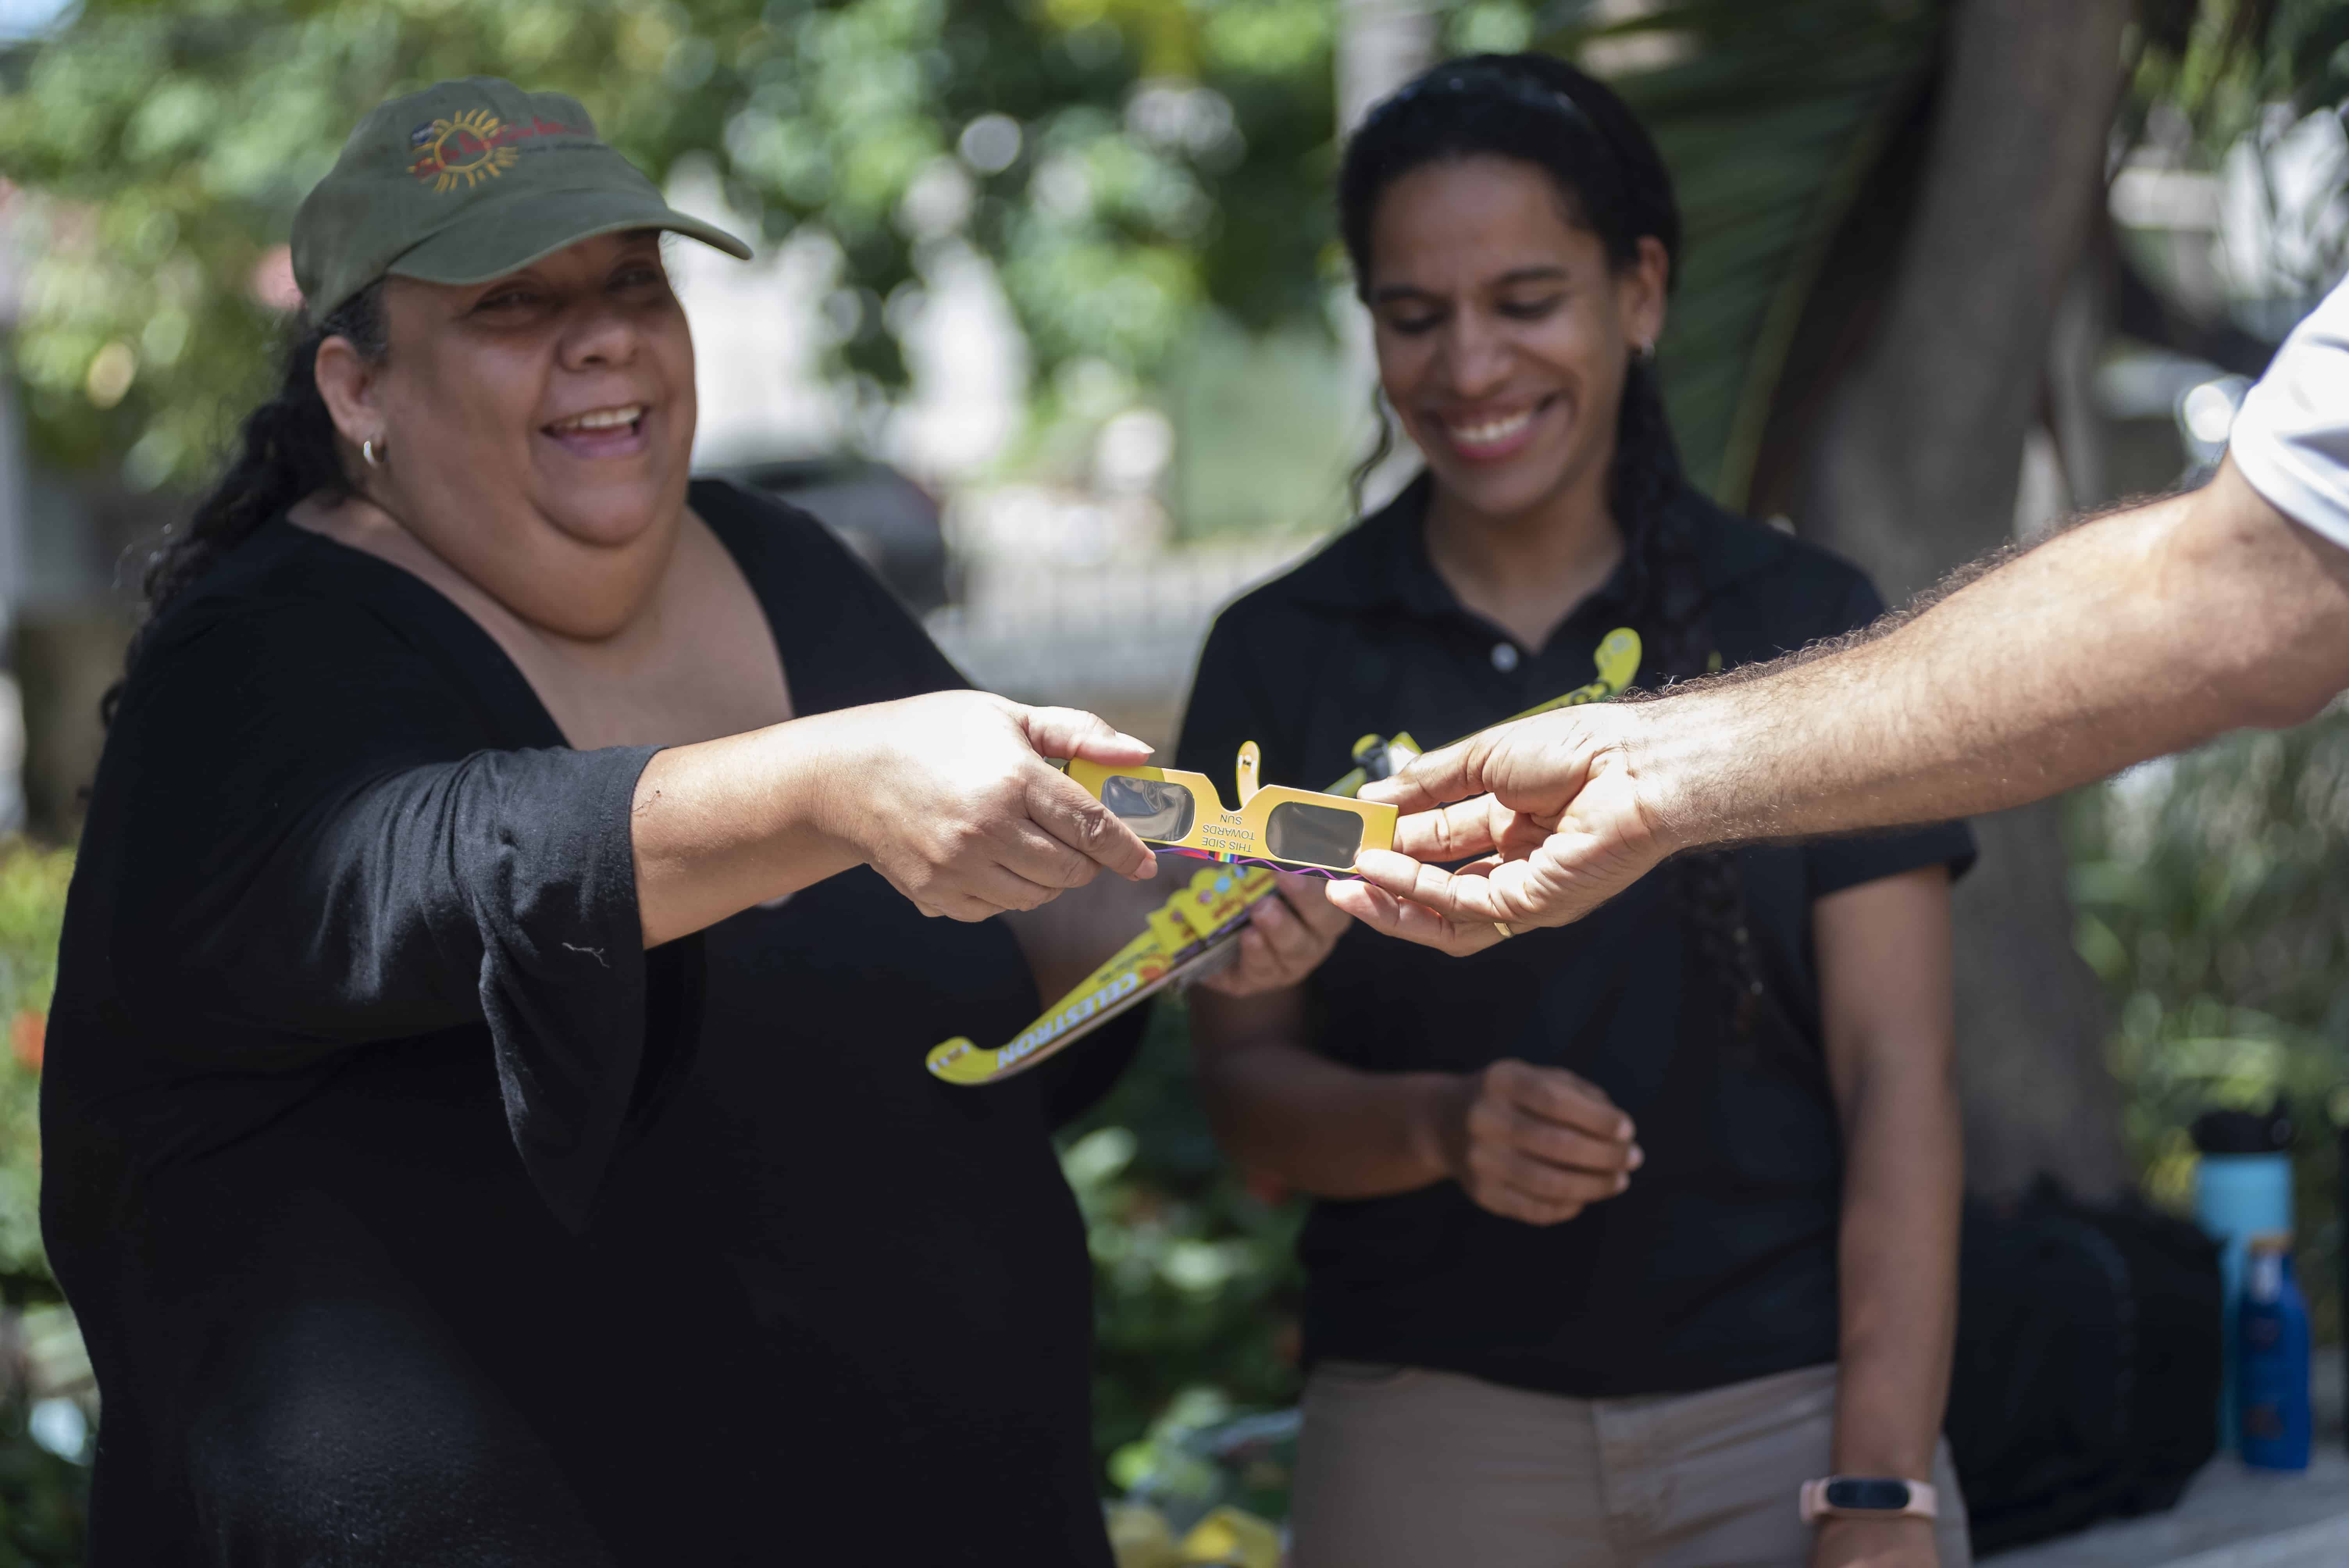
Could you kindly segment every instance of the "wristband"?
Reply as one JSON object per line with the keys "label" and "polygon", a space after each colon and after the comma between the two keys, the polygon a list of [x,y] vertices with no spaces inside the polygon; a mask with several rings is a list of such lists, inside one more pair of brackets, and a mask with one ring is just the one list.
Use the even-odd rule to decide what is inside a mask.
{"label": "wristband", "polygon": [[1937,1517],[1936,1490],[1928,1483],[1896,1478],[1834,1476],[1805,1482],[1800,1491],[1801,1518],[1806,1525],[1826,1518],[1847,1517],[1885,1519]]}

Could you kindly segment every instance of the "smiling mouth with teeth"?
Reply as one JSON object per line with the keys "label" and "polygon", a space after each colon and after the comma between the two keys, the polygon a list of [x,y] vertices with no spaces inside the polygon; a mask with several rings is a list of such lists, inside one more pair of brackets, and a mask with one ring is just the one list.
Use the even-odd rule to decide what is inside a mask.
{"label": "smiling mouth with teeth", "polygon": [[648,411],[647,405],[630,404],[615,407],[594,410],[549,425],[546,428],[554,435],[611,431],[635,425]]}
{"label": "smiling mouth with teeth", "polygon": [[1456,444],[1465,447],[1487,447],[1507,439],[1521,431],[1532,419],[1537,410],[1530,407],[1514,414],[1472,425],[1446,424],[1445,431]]}

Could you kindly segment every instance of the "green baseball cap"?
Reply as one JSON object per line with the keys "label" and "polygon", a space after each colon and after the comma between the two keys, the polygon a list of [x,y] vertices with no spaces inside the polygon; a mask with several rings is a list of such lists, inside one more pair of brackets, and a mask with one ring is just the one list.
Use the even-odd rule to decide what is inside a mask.
{"label": "green baseball cap", "polygon": [[648,178],[598,138],[581,103],[561,93],[528,93],[500,78],[472,77],[443,82],[378,106],[354,130],[331,172],[306,196],[294,221],[290,245],[295,276],[313,324],[387,273],[449,285],[485,283],[595,234],[646,228],[678,231],[745,261],[753,253],[740,239],[671,209]]}

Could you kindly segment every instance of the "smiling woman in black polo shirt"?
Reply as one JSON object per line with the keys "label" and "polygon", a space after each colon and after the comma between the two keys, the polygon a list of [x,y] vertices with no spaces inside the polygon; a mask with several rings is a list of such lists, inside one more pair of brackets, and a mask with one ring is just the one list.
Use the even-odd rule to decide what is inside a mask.
{"label": "smiling woman in black polo shirt", "polygon": [[[1526,934],[1464,963],[1354,930],[1306,985],[1246,999],[1201,995],[1193,1006],[1205,1091],[1225,1141],[1241,1161],[1319,1197],[1304,1236],[1308,1387],[1294,1529],[1303,1568],[1766,1563],[1954,1568],[1967,1561],[1962,1511],[1938,1434],[1949,1371],[1961,1160],[1951,1063],[1948,882],[1972,855],[1963,827],[1854,841],[1690,857],[1573,926]],[[1340,187],[1343,230],[1375,333],[1383,390],[1428,463],[1401,499],[1220,617],[1203,656],[1180,763],[1221,777],[1242,740],[1260,744],[1266,778],[1312,784],[1340,775],[1366,731],[1447,740],[1590,681],[1597,645],[1617,625],[1640,633],[1643,686],[1758,659],[1865,624],[1881,606],[1861,573],[1816,548],[1722,512],[1682,480],[1650,366],[1680,241],[1671,181],[1645,132],[1607,88],[1552,58],[1489,57],[1438,67],[1375,109],[1349,149]],[[1887,1512],[1804,1522],[1799,1489],[1832,1473],[1935,1484],[1940,1522]],[[1298,917],[1273,908],[1258,921],[1276,943]]]}

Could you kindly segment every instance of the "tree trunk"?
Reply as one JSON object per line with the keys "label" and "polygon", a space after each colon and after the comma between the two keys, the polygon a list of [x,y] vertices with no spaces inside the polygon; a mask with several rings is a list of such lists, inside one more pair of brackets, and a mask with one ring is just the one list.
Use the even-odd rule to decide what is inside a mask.
{"label": "tree trunk", "polygon": [[1433,62],[1436,47],[1436,16],[1428,0],[1339,0],[1335,58],[1338,129],[1340,138],[1350,135],[1371,108]]}
{"label": "tree trunk", "polygon": [[[1833,402],[1809,474],[1802,527],[1865,566],[1894,603],[2013,537],[2024,435],[2041,418],[2052,331],[2099,200],[2128,0],[1962,0],[1952,11],[1950,52],[1917,211],[1878,330]],[[1971,1184],[1982,1191],[2010,1191],[2047,1171],[2085,1193],[2109,1193],[2127,1181],[2116,1090],[2103,1059],[2108,1022],[2097,982],[2074,951],[2058,801],[1977,820],[1982,861],[1957,892],[1958,1022]],[[1994,682],[1998,670],[1951,670],[1949,681]]]}

